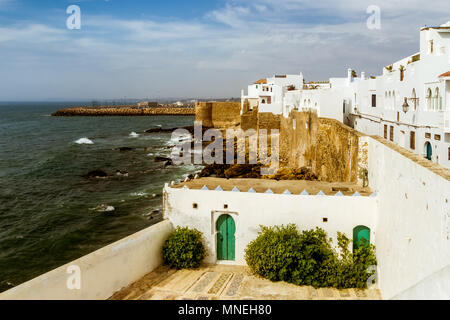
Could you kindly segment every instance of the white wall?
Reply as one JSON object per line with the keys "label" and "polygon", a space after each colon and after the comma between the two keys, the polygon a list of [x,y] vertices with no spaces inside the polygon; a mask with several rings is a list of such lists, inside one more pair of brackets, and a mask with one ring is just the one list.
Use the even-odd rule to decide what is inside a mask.
{"label": "white wall", "polygon": [[[290,195],[206,190],[193,190],[178,188],[172,188],[165,186],[164,191],[164,217],[170,220],[174,226],[188,226],[197,229],[203,233],[208,255],[205,262],[216,263],[216,232],[215,223],[220,215],[226,213],[231,215],[235,221],[236,228],[235,241],[235,264],[245,265],[244,251],[250,241],[256,238],[261,225],[268,226],[295,223],[300,230],[312,229],[318,226],[327,231],[329,236],[335,239],[338,231],[345,233],[351,240],[353,236],[353,228],[359,225],[363,225],[371,228],[371,240],[376,237],[376,223],[377,197],[345,196]],[[197,209],[193,209],[193,203],[198,205]],[[328,222],[323,222],[323,218],[328,218]],[[224,209],[225,203],[229,208]]]}
{"label": "white wall", "polygon": [[[117,291],[139,279],[162,264],[162,247],[169,234],[173,229],[172,224],[166,220],[152,226],[118,241],[31,280],[0,294],[0,300],[18,299],[22,300],[31,299],[60,300],[81,299],[85,300],[102,299],[107,299]],[[66,285],[68,278],[72,275],[67,273],[67,267],[77,265],[81,271],[81,290],[69,290]]]}
{"label": "white wall", "polygon": [[[369,186],[378,193],[378,220],[377,225],[378,235],[375,241],[379,271],[379,288],[384,299],[389,299],[397,295],[420,282],[450,264],[450,209],[449,205],[450,195],[450,182],[444,178],[423,166],[409,159],[373,138],[369,138]],[[450,293],[450,274],[446,273],[446,288]],[[432,288],[430,283],[429,294],[438,287]]]}
{"label": "white wall", "polygon": [[392,298],[396,300],[450,300],[450,292],[448,283],[450,278],[450,266],[447,266],[428,277]]}

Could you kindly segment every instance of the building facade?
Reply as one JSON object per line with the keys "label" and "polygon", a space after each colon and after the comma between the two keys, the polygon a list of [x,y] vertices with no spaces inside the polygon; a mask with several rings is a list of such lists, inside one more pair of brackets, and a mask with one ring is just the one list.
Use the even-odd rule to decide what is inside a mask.
{"label": "building facade", "polygon": [[351,68],[347,69],[347,77],[331,78],[326,82],[312,82],[304,84],[303,75],[276,76],[258,81],[248,87],[248,95],[241,94],[241,114],[258,106],[258,112],[269,112],[287,117],[292,110],[314,110],[320,117],[336,119],[364,133],[383,137],[437,164],[450,168],[450,21],[440,26],[425,26],[420,31],[420,51],[384,67],[381,76],[367,78],[363,71],[359,78]]}

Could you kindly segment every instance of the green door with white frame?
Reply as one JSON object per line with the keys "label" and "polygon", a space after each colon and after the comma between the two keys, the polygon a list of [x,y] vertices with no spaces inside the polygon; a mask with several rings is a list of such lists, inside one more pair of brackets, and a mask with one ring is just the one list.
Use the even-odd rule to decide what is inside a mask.
{"label": "green door with white frame", "polygon": [[216,223],[217,237],[217,260],[235,260],[235,223],[233,218],[229,214],[224,214],[219,217]]}

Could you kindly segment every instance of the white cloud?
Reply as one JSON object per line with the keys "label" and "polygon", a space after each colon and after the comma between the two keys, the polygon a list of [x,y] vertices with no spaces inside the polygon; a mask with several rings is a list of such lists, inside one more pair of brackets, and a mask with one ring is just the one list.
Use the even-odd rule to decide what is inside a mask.
{"label": "white cloud", "polygon": [[[0,53],[0,58],[10,62],[12,72],[6,81],[0,79],[0,97],[14,93],[22,82],[13,75],[26,73],[29,93],[42,94],[42,88],[31,84],[47,78],[53,90],[45,95],[114,97],[121,96],[238,96],[241,89],[254,78],[277,73],[295,73],[303,71],[308,80],[322,80],[334,76],[344,76],[348,66],[372,74],[378,74],[383,66],[418,50],[419,27],[426,24],[440,24],[448,21],[449,1],[436,0],[432,6],[424,6],[421,1],[412,0],[405,4],[399,1],[333,0],[316,1],[274,0],[236,1],[226,2],[222,7],[192,20],[157,19],[120,19],[110,16],[92,16],[87,13],[83,15],[82,30],[75,31],[33,23],[0,27],[0,42],[4,48]],[[381,7],[381,30],[367,30],[366,25],[366,7],[372,3]],[[63,82],[54,80],[62,77],[69,80]]]}

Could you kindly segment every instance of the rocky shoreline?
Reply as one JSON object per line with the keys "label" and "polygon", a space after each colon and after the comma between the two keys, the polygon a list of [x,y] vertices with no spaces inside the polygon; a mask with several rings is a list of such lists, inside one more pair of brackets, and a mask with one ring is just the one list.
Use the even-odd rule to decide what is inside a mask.
{"label": "rocky shoreline", "polygon": [[187,116],[191,116],[195,115],[195,108],[173,107],[155,107],[139,108],[135,106],[102,106],[100,107],[76,107],[61,109],[53,113],[52,112],[52,116],[149,116],[168,115]]}

